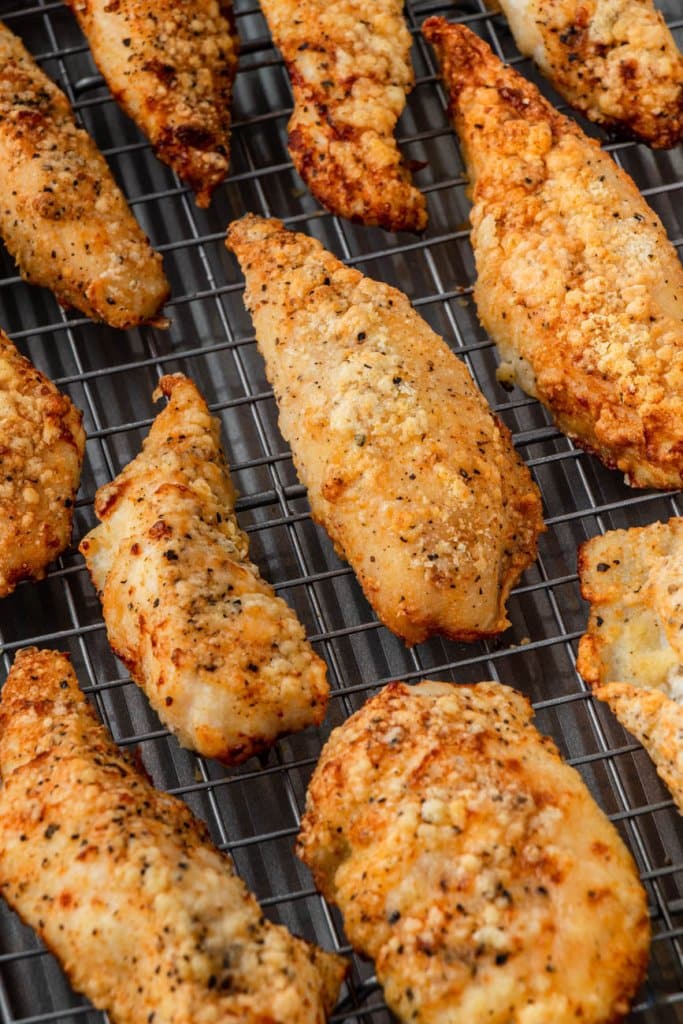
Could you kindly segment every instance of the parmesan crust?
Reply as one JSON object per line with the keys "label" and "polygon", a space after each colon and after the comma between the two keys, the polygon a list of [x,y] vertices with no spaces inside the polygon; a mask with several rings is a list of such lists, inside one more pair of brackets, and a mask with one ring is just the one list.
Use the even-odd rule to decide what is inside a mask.
{"label": "parmesan crust", "polygon": [[8,596],[20,580],[27,578],[40,579],[44,577],[47,565],[60,555],[70,541],[74,500],[79,485],[85,442],[81,413],[57,387],[20,354],[4,333],[0,330],[0,597]]}
{"label": "parmesan crust", "polygon": [[533,58],[561,95],[594,122],[623,130],[656,148],[668,148],[677,145],[683,137],[683,58],[661,14],[650,0],[499,0],[520,51]]}
{"label": "parmesan crust", "polygon": [[57,956],[74,987],[111,1016],[113,1024],[312,1024],[321,1024],[334,1004],[345,969],[343,960],[299,939],[264,918],[255,899],[234,873],[229,857],[213,847],[207,830],[179,799],[157,791],[114,744],[85,701],[67,657],[57,652],[29,648],[19,653],[3,690],[0,711],[0,823],[3,839],[0,849],[0,892]]}
{"label": "parmesan crust", "polygon": [[247,536],[238,525],[234,509],[235,494],[219,443],[219,421],[211,417],[203,399],[190,379],[179,374],[163,377],[154,398],[166,395],[170,402],[155,420],[141,452],[112,482],[98,490],[94,509],[101,522],[79,545],[102,600],[109,641],[164,723],[185,746],[226,763],[236,764],[274,743],[278,736],[323,721],[329,693],[324,662],[314,653],[294,612],[277,596],[249,559]]}
{"label": "parmesan crust", "polygon": [[610,1024],[622,1020],[645,974],[650,933],[646,897],[632,860],[617,833],[594,802],[577,772],[563,763],[552,740],[540,736],[531,723],[531,706],[521,694],[494,682],[468,686],[429,682],[413,688],[391,683],[331,735],[310,783],[298,849],[324,896],[339,906],[350,943],[362,954],[372,957],[389,1007],[407,1024]]}
{"label": "parmesan crust", "polygon": [[673,518],[667,523],[657,522],[644,528],[610,531],[583,544],[579,554],[579,572],[582,594],[591,604],[587,631],[580,641],[577,667],[598,698],[608,703],[623,726],[636,736],[650,754],[660,774],[683,811],[683,518]]}
{"label": "parmesan crust", "polygon": [[289,148],[295,167],[313,194],[330,212],[370,225],[378,225],[390,231],[421,231],[427,224],[426,200],[415,187],[394,140],[394,131],[414,80],[409,54],[411,39],[403,17],[403,0],[262,0],[262,9],[268,21],[274,43],[281,50],[290,76],[295,105],[289,125]]}
{"label": "parmesan crust", "polygon": [[572,122],[555,111],[533,85],[499,62],[484,42],[464,27],[438,19],[428,19],[423,30],[438,52],[451,101],[453,119],[462,142],[473,187],[472,234],[478,277],[474,291],[480,319],[500,350],[504,373],[548,407],[561,430],[624,474],[632,486],[671,489],[683,486],[683,269],[661,223],[627,175]]}
{"label": "parmesan crust", "polygon": [[466,641],[506,628],[505,602],[513,585],[536,556],[536,539],[543,526],[539,493],[526,467],[513,450],[508,430],[494,418],[465,367],[413,309],[404,294],[346,267],[312,238],[285,230],[279,221],[248,216],[230,226],[228,245],[237,255],[246,278],[245,302],[252,313],[259,347],[278,403],[280,428],[292,451],[297,471],[307,490],[313,517],[327,529],[340,556],[351,562],[367,598],[384,624],[412,645],[435,632]]}
{"label": "parmesan crust", "polygon": [[87,133],[78,127],[67,98],[38,67],[19,39],[0,23],[0,232],[25,281],[50,288],[60,303],[119,329],[156,321],[170,290],[162,269],[161,256],[155,252],[133,216],[106,163]]}
{"label": "parmesan crust", "polygon": [[73,10],[90,45],[94,59],[116,100],[149,138],[158,158],[170,166],[195,191],[197,206],[207,207],[216,188],[228,174],[232,89],[238,63],[238,38],[234,29],[231,0],[72,0],[65,0]]}

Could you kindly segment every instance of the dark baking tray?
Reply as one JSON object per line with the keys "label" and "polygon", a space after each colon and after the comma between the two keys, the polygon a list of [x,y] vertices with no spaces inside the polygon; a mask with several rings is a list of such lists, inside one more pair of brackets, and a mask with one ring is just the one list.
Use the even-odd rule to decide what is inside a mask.
{"label": "dark baking tray", "polygon": [[[235,90],[232,174],[208,211],[200,211],[172,173],[154,158],[146,141],[115,105],[94,66],[71,13],[61,3],[0,0],[0,13],[69,95],[84,123],[106,154],[137,215],[164,257],[173,290],[170,331],[146,328],[119,334],[61,310],[49,293],[22,284],[6,251],[0,248],[0,323],[42,370],[50,374],[84,411],[89,439],[83,479],[75,516],[74,544],[39,585],[26,583],[0,605],[4,677],[17,649],[33,643],[69,651],[81,681],[119,744],[137,747],[156,784],[180,795],[208,824],[216,842],[232,853],[237,869],[274,919],[329,948],[348,950],[338,915],[321,900],[292,851],[310,775],[327,733],[389,679],[501,680],[523,690],[535,703],[538,724],[578,769],[634,854],[647,889],[654,933],[650,972],[628,1021],[673,1024],[683,1022],[683,838],[680,818],[645,753],[588,694],[575,669],[576,644],[587,620],[576,577],[576,548],[584,539],[611,528],[642,525],[680,513],[680,496],[635,491],[559,434],[538,404],[516,390],[508,394],[495,381],[496,352],[478,323],[471,296],[473,269],[462,159],[448,123],[433,56],[417,32],[422,19],[433,12],[465,21],[525,74],[540,81],[529,61],[520,59],[501,17],[488,15],[479,0],[456,3],[413,0],[407,4],[417,82],[398,130],[405,157],[424,165],[415,175],[428,197],[430,224],[424,236],[393,235],[343,222],[321,210],[303,187],[286,152],[286,126],[292,103],[287,76],[255,1],[236,0],[243,53]],[[313,234],[346,261],[401,288],[466,363],[492,406],[514,433],[515,443],[541,487],[549,531],[541,538],[539,559],[510,598],[511,628],[499,640],[465,645],[434,640],[409,650],[376,622],[349,568],[338,560],[325,534],[312,523],[304,490],[296,478],[242,299],[242,279],[223,242],[226,223],[248,210],[281,217],[288,225]],[[333,693],[325,726],[282,740],[267,755],[232,771],[183,751],[162,727],[107,645],[99,604],[75,546],[93,523],[93,493],[136,453],[155,413],[150,396],[160,374],[182,370],[195,379],[223,424],[225,446],[239,493],[239,519],[249,532],[254,560],[303,620],[315,646],[328,663]],[[4,905],[0,909],[0,1024],[102,1019],[69,985],[52,957]],[[683,149],[657,153],[591,129],[644,192],[679,248],[683,242]],[[391,1020],[369,963],[357,959],[334,1020],[378,1024]],[[661,0],[660,7],[682,44],[683,20],[680,0]]]}

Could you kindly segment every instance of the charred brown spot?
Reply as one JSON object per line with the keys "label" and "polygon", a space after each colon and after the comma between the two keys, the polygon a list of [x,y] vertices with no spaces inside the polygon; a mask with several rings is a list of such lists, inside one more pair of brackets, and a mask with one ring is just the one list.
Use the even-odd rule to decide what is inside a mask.
{"label": "charred brown spot", "polygon": [[174,66],[163,62],[155,58],[143,64],[142,70],[146,71],[152,74],[157,78],[165,85],[170,87],[175,84],[176,78],[176,70]]}
{"label": "charred brown spot", "polygon": [[15,116],[16,120],[22,127],[25,126],[32,129],[36,129],[44,124],[45,118],[39,109],[28,109],[24,108],[18,110]]}
{"label": "charred brown spot", "polygon": [[169,537],[173,534],[173,528],[161,519],[155,522],[148,532],[148,536],[152,539],[161,539]]}
{"label": "charred brown spot", "polygon": [[631,82],[636,79],[638,72],[638,67],[635,61],[629,60],[627,61],[622,61],[619,67],[619,71],[622,78],[625,82]]}
{"label": "charred brown spot", "polygon": [[519,112],[525,112],[529,106],[528,98],[522,90],[503,86],[499,90],[500,97],[512,108]]}
{"label": "charred brown spot", "polygon": [[215,144],[215,138],[214,134],[206,129],[200,127],[189,125],[185,125],[174,130],[173,134],[177,143],[183,147],[187,147],[204,151],[214,148]]}
{"label": "charred brown spot", "polygon": [[323,497],[328,501],[333,502],[339,499],[346,487],[346,482],[342,476],[336,476],[329,479],[323,484],[322,491]]}

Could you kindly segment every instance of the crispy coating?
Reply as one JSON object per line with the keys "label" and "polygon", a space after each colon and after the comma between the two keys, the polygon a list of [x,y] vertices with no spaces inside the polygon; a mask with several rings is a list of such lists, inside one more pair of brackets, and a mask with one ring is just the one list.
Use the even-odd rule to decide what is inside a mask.
{"label": "crispy coating", "polygon": [[65,0],[75,14],[91,48],[92,54],[115,99],[148,137],[158,158],[168,165],[195,191],[197,206],[207,207],[216,188],[228,174],[232,89],[238,62],[238,38],[234,28],[231,0],[90,0]]}
{"label": "crispy coating", "polygon": [[113,481],[96,492],[95,512],[102,523],[83,539],[80,548],[101,598],[110,643],[161,718],[185,746],[230,764],[238,763],[274,743],[278,736],[322,721],[329,693],[324,662],[314,653],[294,612],[277,596],[249,559],[247,535],[238,526],[234,508],[235,494],[220,445],[218,420],[212,418],[202,397],[190,379],[179,374],[163,377],[154,398],[166,395],[170,402],[155,420],[141,452]]}
{"label": "crispy coating", "polygon": [[393,134],[414,80],[410,57],[411,40],[403,15],[403,0],[273,0],[262,0],[261,7],[268,21],[274,43],[281,50],[290,76],[295,106],[289,125],[289,148],[295,167],[314,196],[331,212],[368,225],[378,225],[390,231],[421,231],[427,224],[426,200],[413,185],[410,172],[403,162]]}
{"label": "crispy coating", "polygon": [[683,58],[661,14],[650,0],[499,0],[521,53],[533,57],[561,95],[593,121],[624,130],[656,148],[674,147],[683,137]]}
{"label": "crispy coating", "polygon": [[596,689],[596,695],[608,704],[619,721],[644,747],[655,764],[658,773],[669,789],[681,813],[683,814],[683,706],[662,692],[624,683],[610,683]]}
{"label": "crispy coating", "polygon": [[81,413],[57,387],[20,354],[4,333],[0,330],[0,597],[8,596],[20,580],[27,578],[43,579],[47,567],[67,546],[70,540],[74,499],[78,489],[85,444]]}
{"label": "crispy coating", "polygon": [[284,230],[280,222],[250,215],[232,224],[227,243],[236,253],[247,281],[245,297],[279,407],[279,426],[292,449],[296,468],[307,489],[313,517],[327,529],[340,556],[350,562],[370,603],[383,623],[409,643],[418,643],[434,632],[465,640],[502,631],[508,625],[504,605],[511,588],[535,557],[537,535],[543,528],[539,493],[527,469],[513,450],[508,430],[495,419],[464,366],[412,308],[406,295],[344,266],[312,238]]}
{"label": "crispy coating", "polygon": [[632,486],[672,488],[683,486],[683,269],[659,219],[642,199],[633,181],[572,122],[555,111],[532,85],[500,62],[486,45],[465,27],[430,18],[423,30],[438,52],[473,186],[472,239],[478,275],[474,293],[482,323],[500,349],[502,378],[513,380],[548,408],[562,430],[609,465],[621,469]]}
{"label": "crispy coating", "polygon": [[267,1024],[322,1024],[335,1001],[345,969],[343,960],[297,938],[263,917],[257,902],[234,873],[230,858],[213,847],[207,830],[178,798],[157,791],[113,742],[84,699],[67,658],[58,652],[29,648],[19,653],[3,690],[0,711],[0,824],[3,840],[0,850],[0,891],[25,922],[31,925],[60,960],[72,984],[119,1024]]}
{"label": "crispy coating", "polygon": [[612,531],[587,541],[579,551],[579,572],[582,594],[591,606],[587,631],[580,641],[577,667],[598,697],[608,703],[623,726],[635,735],[650,753],[660,774],[682,809],[683,785],[683,518],[673,518],[667,523],[657,522],[646,527]]}
{"label": "crispy coating", "polygon": [[162,267],[161,256],[155,252],[133,216],[106,163],[87,133],[78,127],[67,98],[39,68],[18,38],[0,23],[0,232],[25,281],[51,288],[60,303],[117,328],[128,328],[146,322],[154,322],[170,292]]}
{"label": "crispy coating", "polygon": [[554,743],[533,728],[531,706],[522,695],[495,682],[466,686],[429,682],[413,688],[391,683],[331,735],[310,783],[298,850],[326,898],[340,906],[348,939],[358,951],[373,958],[389,1006],[405,1024],[602,1024],[621,1021],[646,971],[649,937],[647,902],[632,859],[617,833],[594,802],[577,772],[562,762]]}

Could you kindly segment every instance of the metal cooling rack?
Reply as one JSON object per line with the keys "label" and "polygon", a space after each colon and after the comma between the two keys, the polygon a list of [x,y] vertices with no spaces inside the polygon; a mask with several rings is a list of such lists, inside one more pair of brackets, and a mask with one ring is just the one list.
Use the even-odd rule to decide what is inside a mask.
{"label": "metal cooling rack", "polygon": [[[285,145],[291,99],[285,71],[254,0],[236,0],[243,53],[235,90],[232,174],[208,211],[202,211],[115,105],[98,75],[71,14],[60,2],[0,0],[0,13],[63,88],[107,156],[139,219],[163,254],[173,290],[170,331],[144,329],[119,333],[63,312],[49,293],[23,285],[4,250],[0,251],[0,323],[40,368],[54,378],[85,413],[87,455],[74,526],[74,544],[40,584],[23,584],[0,607],[4,675],[17,649],[33,643],[69,651],[81,681],[120,745],[137,746],[156,784],[182,796],[208,824],[216,842],[231,852],[239,872],[273,918],[324,946],[348,952],[338,914],[326,906],[292,852],[309,778],[326,734],[390,679],[442,678],[462,683],[495,678],[518,687],[534,701],[539,729],[552,735],[618,828],[637,860],[648,894],[654,935],[650,974],[628,1021],[679,1024],[683,1021],[683,831],[671,799],[646,756],[603,707],[590,698],[575,669],[576,643],[587,621],[576,577],[576,545],[606,529],[644,524],[681,513],[678,496],[628,490],[618,477],[562,437],[536,402],[517,391],[507,394],[495,381],[495,356],[472,305],[473,261],[469,246],[463,165],[449,124],[432,54],[418,33],[419,23],[432,12],[463,20],[553,96],[515,49],[502,19],[486,14],[481,0],[408,0],[417,82],[399,131],[405,157],[424,165],[415,178],[428,196],[430,223],[424,236],[393,236],[337,220],[318,208],[294,173]],[[349,568],[337,559],[328,540],[310,519],[306,498],[276,424],[276,410],[242,302],[242,279],[223,242],[226,224],[248,210],[275,216],[318,237],[343,259],[405,290],[421,313],[464,359],[488,400],[510,428],[542,491],[549,529],[540,542],[540,556],[509,600],[511,628],[497,641],[463,645],[436,640],[409,650],[377,623]],[[221,419],[234,479],[242,496],[237,507],[259,567],[297,611],[328,667],[333,693],[325,727],[282,740],[267,755],[232,772],[178,748],[109,650],[97,599],[74,545],[93,524],[93,493],[135,455],[154,415],[151,393],[160,374],[180,370],[194,378]],[[42,1024],[49,1021],[100,1022],[104,1017],[71,991],[54,960],[4,905],[0,909],[0,1024]],[[659,153],[615,139],[605,146],[635,179],[680,248],[683,243],[683,150]],[[391,1020],[369,964],[357,959],[333,1021],[384,1024]],[[683,44],[681,0],[660,0],[660,7]]]}

